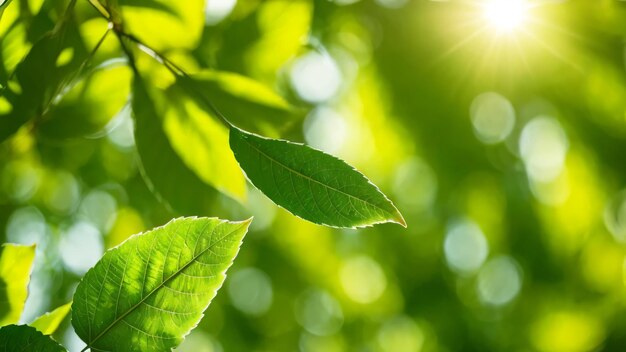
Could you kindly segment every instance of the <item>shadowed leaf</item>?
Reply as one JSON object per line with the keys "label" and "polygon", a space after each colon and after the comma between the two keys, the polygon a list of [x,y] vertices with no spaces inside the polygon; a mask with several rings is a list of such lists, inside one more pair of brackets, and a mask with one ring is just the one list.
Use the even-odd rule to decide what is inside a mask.
{"label": "shadowed leaf", "polygon": [[[233,172],[224,172],[230,163],[219,165],[207,154],[209,150],[205,142],[215,146],[209,139],[211,135],[202,135],[202,131],[216,125],[198,127],[198,117],[183,116],[185,108],[199,112],[193,104],[176,107],[169,106],[170,100],[161,95],[159,99],[153,99],[143,81],[137,78],[134,84],[132,105],[135,122],[135,139],[142,166],[142,172],[153,192],[179,213],[190,215],[206,215],[210,213],[212,206],[219,193],[215,189],[225,190],[241,199],[245,185],[245,180],[235,161],[231,151],[227,147],[227,131],[224,131],[223,146],[217,146],[225,149],[232,159]],[[182,155],[178,153],[183,152],[186,144],[195,154],[188,152]],[[203,170],[198,168],[211,164],[211,168]],[[205,157],[194,165],[194,158]],[[186,132],[192,133],[190,139],[185,139]],[[230,179],[223,177],[230,174]],[[191,164],[197,172],[192,171]],[[170,133],[166,133],[166,126]],[[191,145],[185,143],[192,141]]]}
{"label": "shadowed leaf", "polygon": [[0,352],[53,352],[66,351],[66,349],[61,346],[51,338],[43,334],[32,327],[25,325],[10,325],[0,328]]}

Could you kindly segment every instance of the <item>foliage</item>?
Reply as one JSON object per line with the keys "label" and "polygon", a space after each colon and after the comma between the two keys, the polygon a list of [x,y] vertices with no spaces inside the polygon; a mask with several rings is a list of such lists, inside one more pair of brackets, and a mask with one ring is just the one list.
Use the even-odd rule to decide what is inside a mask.
{"label": "foliage", "polygon": [[0,328],[0,341],[3,342],[1,351],[5,352],[24,351],[60,352],[67,351],[49,337],[44,335],[40,332],[33,328],[25,325],[7,325]]}
{"label": "foliage", "polygon": [[[6,243],[0,256],[0,333],[58,342],[72,352],[87,348],[169,350],[202,352],[233,351],[528,351],[551,352],[621,351],[626,342],[624,275],[626,207],[624,167],[626,92],[624,45],[626,14],[621,1],[566,0],[562,1],[500,0],[454,1],[384,0],[0,0],[0,243]],[[181,239],[187,232],[157,227],[164,224],[225,221],[227,227],[253,217],[246,239],[216,298],[173,294],[154,309],[141,304],[114,325],[116,309],[103,310],[116,302],[132,304],[143,281],[114,270],[122,284],[96,279],[110,263],[140,263],[145,241],[161,250],[159,238]],[[84,318],[86,307],[99,318],[78,327],[77,313]],[[124,346],[102,347],[120,333]],[[218,290],[222,279],[217,276],[204,289]],[[90,285],[103,290],[99,306]],[[96,341],[84,326],[104,332]],[[165,295],[159,289],[147,301]],[[223,271],[233,258],[223,258]]]}
{"label": "foliage", "polygon": [[253,184],[281,206],[304,219],[317,223],[339,227],[356,227],[390,221],[406,226],[402,216],[389,200],[366,178],[343,161],[306,146],[278,140],[265,139],[233,127],[230,132],[230,144],[235,156]]}
{"label": "foliage", "polygon": [[78,334],[91,350],[166,351],[177,346],[188,332],[197,325],[204,311],[225,279],[225,271],[231,264],[238,251],[250,221],[235,223],[203,218],[199,219],[183,218],[174,220],[164,226],[130,238],[121,245],[107,252],[94,268],[87,273],[77,288],[72,306],[72,323]]}
{"label": "foliage", "polygon": [[35,253],[35,246],[24,246],[8,244],[4,244],[1,248],[0,257],[0,311],[2,315],[0,318],[0,326],[16,323],[18,321],[27,297],[28,279],[30,275],[31,268]]}
{"label": "foliage", "polygon": [[[315,223],[349,228],[391,221],[406,225],[398,210],[370,181],[344,162],[314,149],[280,140],[264,139],[239,129],[229,120],[251,129],[277,135],[297,115],[289,103],[261,83],[232,73],[207,71],[192,76],[159,52],[174,48],[193,48],[198,39],[188,34],[183,41],[176,31],[195,32],[204,4],[201,0],[179,6],[157,1],[136,4],[132,2],[89,2],[109,24],[93,48],[88,49],[82,39],[77,1],[71,0],[63,12],[58,11],[54,26],[37,39],[22,60],[13,68],[5,63],[2,87],[3,111],[0,141],[8,139],[23,128],[33,130],[41,140],[59,141],[87,137],[101,131],[124,106],[131,90],[136,143],[144,179],[155,195],[176,212],[205,215],[212,211],[211,201],[222,193],[242,203],[246,198],[246,182],[229,146],[254,182],[275,202],[295,214]],[[106,253],[81,281],[71,303],[72,323],[77,335],[87,344],[83,350],[165,351],[177,346],[197,324],[225,278],[225,271],[231,265],[250,222],[231,223],[212,218],[183,218],[129,239]],[[3,251],[2,272],[6,288],[6,314],[2,326],[18,322],[25,301],[34,248],[7,245]],[[69,311],[69,305],[64,305],[36,319],[31,325],[47,335],[52,334]],[[125,60],[109,59],[93,65],[110,32],[118,38]],[[296,192],[284,197],[277,179],[268,183],[267,176],[275,174],[272,163],[278,163],[280,175],[288,175]],[[23,334],[23,341],[46,341],[29,328],[15,326],[5,329],[5,346],[11,334]],[[158,28],[173,30],[155,40],[150,34]],[[140,50],[152,56],[160,66],[138,57]],[[307,198],[301,202],[296,189],[307,185]],[[22,6],[13,25],[22,25]],[[51,1],[43,1],[42,10],[54,8]],[[264,148],[265,143],[272,143],[279,148]],[[250,162],[255,159],[263,161],[258,167]]]}

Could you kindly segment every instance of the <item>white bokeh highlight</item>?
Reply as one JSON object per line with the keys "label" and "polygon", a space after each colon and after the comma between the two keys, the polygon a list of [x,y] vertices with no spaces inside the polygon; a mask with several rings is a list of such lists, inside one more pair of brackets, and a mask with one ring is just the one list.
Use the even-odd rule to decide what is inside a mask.
{"label": "white bokeh highlight", "polygon": [[539,116],[527,123],[524,127],[521,134],[519,144],[519,150],[525,166],[528,175],[533,181],[540,182],[549,182],[555,179],[560,175],[564,168],[569,145],[567,137],[561,125],[556,119],[546,116]]}
{"label": "white bokeh highlight", "polygon": [[486,144],[495,144],[504,141],[511,133],[515,125],[516,116],[513,106],[504,96],[494,92],[488,92],[479,95],[473,100],[470,110],[470,115],[475,135],[481,141]]}
{"label": "white bokeh highlight", "polygon": [[482,231],[478,225],[472,221],[468,220],[463,220],[452,224],[449,227],[444,240],[444,251],[446,260],[450,269],[460,274],[471,274],[477,271],[482,265],[488,256],[489,250],[488,243]]}
{"label": "white bokeh highlight", "polygon": [[62,261],[68,269],[78,275],[84,275],[89,269],[95,265],[102,256],[104,252],[104,245],[99,229],[93,224],[85,221],[81,221],[72,225],[63,235],[59,244],[59,251]]}
{"label": "white bokeh highlight", "polygon": [[228,293],[231,301],[236,308],[249,315],[256,316],[262,315],[268,311],[271,306],[273,299],[273,291],[270,279],[264,272],[256,268],[246,268],[236,272],[229,277]]}
{"label": "white bokeh highlight", "polygon": [[342,79],[341,71],[332,57],[326,53],[312,51],[296,59],[291,69],[291,83],[297,94],[304,100],[311,103],[321,103],[329,100],[337,94],[341,85]]}
{"label": "white bokeh highlight", "polygon": [[207,0],[205,7],[205,23],[208,25],[213,25],[217,24],[226,18],[233,10],[238,0]]}
{"label": "white bokeh highlight", "polygon": [[516,262],[511,258],[507,256],[499,256],[488,261],[480,271],[478,275],[477,284],[477,291],[479,298],[483,304],[493,306],[501,306],[510,302],[519,294],[522,284],[521,272]]}

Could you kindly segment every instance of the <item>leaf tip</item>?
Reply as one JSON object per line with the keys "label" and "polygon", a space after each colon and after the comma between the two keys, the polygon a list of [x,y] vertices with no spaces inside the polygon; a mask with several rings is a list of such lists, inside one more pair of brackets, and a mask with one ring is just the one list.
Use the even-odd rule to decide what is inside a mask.
{"label": "leaf tip", "polygon": [[391,220],[392,222],[397,224],[405,228],[409,227],[408,226],[403,216],[400,212],[400,211],[396,209],[394,216]]}
{"label": "leaf tip", "polygon": [[245,225],[247,227],[251,224],[254,218],[254,216],[251,216],[251,217],[247,219],[240,222],[241,223]]}

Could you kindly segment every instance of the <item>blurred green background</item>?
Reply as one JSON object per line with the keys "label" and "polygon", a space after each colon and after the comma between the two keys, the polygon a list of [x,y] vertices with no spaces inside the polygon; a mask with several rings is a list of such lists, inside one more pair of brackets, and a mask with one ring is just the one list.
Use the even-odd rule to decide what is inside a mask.
{"label": "blurred green background", "polygon": [[[626,2],[617,0],[440,1],[416,0],[238,0],[150,1],[171,7],[177,16],[139,0],[119,1],[128,7],[128,29],[191,73],[207,68],[235,72],[262,82],[303,110],[302,118],[282,127],[282,135],[339,156],[362,171],[392,199],[406,218],[408,229],[388,224],[360,230],[335,230],[307,223],[276,207],[250,186],[243,206],[220,197],[206,214],[175,213],[156,198],[143,180],[134,145],[129,107],[123,107],[116,116],[83,138],[57,138],[53,129],[25,127],[0,145],[0,238],[2,242],[37,243],[37,256],[24,321],[69,301],[80,278],[106,250],[132,235],[182,215],[201,215],[240,219],[254,214],[254,223],[220,293],[178,351],[388,351],[622,351],[626,349],[626,292],[623,280],[626,248]],[[1,77],[6,77],[38,38],[59,19],[68,1],[15,0],[0,20]],[[84,47],[92,48],[108,25],[84,0],[77,0],[77,18]],[[86,120],[96,112],[98,95],[91,104],[79,106],[58,122],[62,130],[74,123],[70,114]],[[98,62],[124,57],[111,34],[93,59]],[[56,337],[74,352],[84,347],[67,320]],[[110,75],[127,85],[111,88],[128,98],[128,72]]]}

